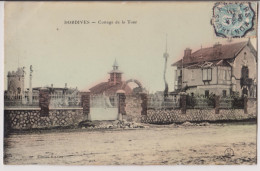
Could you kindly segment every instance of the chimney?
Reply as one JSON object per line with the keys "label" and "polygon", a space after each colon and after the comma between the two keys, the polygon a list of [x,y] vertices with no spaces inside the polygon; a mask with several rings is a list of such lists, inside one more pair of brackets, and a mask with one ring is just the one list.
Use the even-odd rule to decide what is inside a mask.
{"label": "chimney", "polygon": [[65,83],[65,88],[67,88],[67,83]]}
{"label": "chimney", "polygon": [[53,88],[53,84],[51,84],[51,88]]}
{"label": "chimney", "polygon": [[190,62],[191,61],[190,57],[191,59],[191,55],[192,49],[188,48],[187,47],[184,51],[184,57],[183,61],[186,62]]}

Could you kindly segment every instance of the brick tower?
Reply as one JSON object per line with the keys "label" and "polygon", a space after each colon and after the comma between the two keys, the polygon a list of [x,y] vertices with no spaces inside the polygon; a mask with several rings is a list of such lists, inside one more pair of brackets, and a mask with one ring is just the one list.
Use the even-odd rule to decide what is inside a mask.
{"label": "brick tower", "polygon": [[121,84],[122,82],[122,72],[118,69],[119,67],[117,63],[116,58],[113,65],[113,70],[109,72],[110,76],[109,83],[111,85]]}

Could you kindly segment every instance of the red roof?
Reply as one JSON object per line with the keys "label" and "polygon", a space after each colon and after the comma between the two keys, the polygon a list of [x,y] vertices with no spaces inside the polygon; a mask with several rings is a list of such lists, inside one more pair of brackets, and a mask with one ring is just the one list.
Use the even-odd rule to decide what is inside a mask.
{"label": "red roof", "polygon": [[[122,89],[124,82],[123,82],[119,84],[114,85],[109,83],[110,82],[103,82],[101,83],[100,83],[93,87],[89,89],[92,95],[93,94],[101,94],[105,93],[106,95],[110,95],[117,94],[115,93],[119,90],[123,90]],[[132,90],[127,84],[124,89],[123,89],[127,95],[132,93]]]}
{"label": "red roof", "polygon": [[[224,59],[230,59],[235,58],[238,53],[247,45],[248,41],[244,42],[242,42],[230,44],[220,45],[219,43],[219,51],[220,52],[216,53],[216,48],[213,47],[205,48],[200,49],[192,53],[190,57],[189,56],[190,60],[185,60],[186,57],[184,57],[184,62],[183,63],[185,65],[189,64],[188,65],[201,62],[208,61],[218,61]],[[180,66],[182,65],[182,59],[172,64],[172,66]]]}

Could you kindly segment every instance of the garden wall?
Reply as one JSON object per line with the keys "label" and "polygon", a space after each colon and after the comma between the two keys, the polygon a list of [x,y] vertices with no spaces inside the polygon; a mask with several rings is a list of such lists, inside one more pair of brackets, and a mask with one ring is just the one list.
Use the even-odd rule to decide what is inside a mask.
{"label": "garden wall", "polygon": [[83,114],[83,109],[81,108],[70,108],[54,109],[50,109],[49,112],[48,116],[41,116],[40,111],[42,110],[39,108],[26,108],[17,109],[19,108],[15,108],[11,109],[6,109],[4,110],[5,122],[5,127],[11,129],[22,129],[43,128],[50,128],[62,126],[69,126],[78,125],[78,123],[86,119],[86,115]]}
{"label": "garden wall", "polygon": [[190,109],[186,110],[186,114],[182,114],[182,111],[177,109],[171,110],[167,110],[161,109],[159,110],[148,110],[146,116],[142,116],[141,122],[145,123],[158,124],[159,124],[182,123],[187,121],[190,122],[216,122],[221,121],[238,121],[251,119],[255,119],[258,117],[257,116],[256,112],[252,112],[247,114],[245,114],[243,109],[231,109],[221,110],[220,109],[219,114],[215,114],[215,109]]}

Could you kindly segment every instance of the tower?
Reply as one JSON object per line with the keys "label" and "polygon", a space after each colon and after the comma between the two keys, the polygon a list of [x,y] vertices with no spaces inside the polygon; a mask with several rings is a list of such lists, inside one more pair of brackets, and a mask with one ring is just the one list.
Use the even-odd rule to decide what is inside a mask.
{"label": "tower", "polygon": [[8,90],[7,88],[8,93],[14,94],[16,95],[20,95],[18,94],[23,95],[24,93],[24,84],[25,70],[24,72],[25,67],[19,67],[16,72],[14,71],[10,72],[9,70],[7,77],[7,84],[8,84],[7,86]]}
{"label": "tower", "polygon": [[166,80],[166,76],[167,62],[169,55],[167,51],[167,33],[166,35],[166,45],[165,54],[164,52],[163,56],[165,59],[164,69],[164,73],[163,77],[165,85],[164,95],[164,99],[165,101],[167,96],[168,98],[168,84]]}
{"label": "tower", "polygon": [[114,63],[112,67],[113,67],[113,70],[109,72],[110,76],[109,83],[110,85],[114,85],[122,83],[122,72],[118,69],[119,67],[118,62],[117,64],[116,58],[114,62]]}

